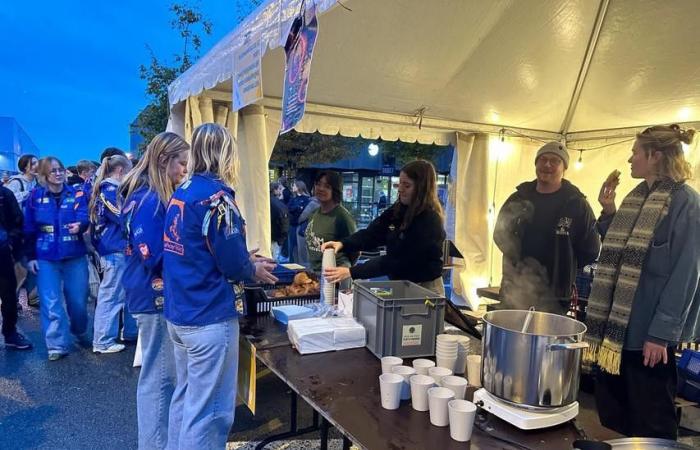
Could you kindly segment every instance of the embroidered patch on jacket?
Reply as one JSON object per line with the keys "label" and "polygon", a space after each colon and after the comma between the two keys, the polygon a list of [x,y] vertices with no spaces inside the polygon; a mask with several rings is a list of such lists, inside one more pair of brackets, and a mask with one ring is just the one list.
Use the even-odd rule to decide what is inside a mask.
{"label": "embroidered patch on jacket", "polygon": [[181,256],[184,255],[184,246],[178,242],[181,240],[180,230],[184,213],[184,202],[177,199],[171,199],[168,209],[169,212],[171,208],[175,208],[178,210],[173,217],[171,224],[166,226],[163,237],[164,241],[164,250]]}
{"label": "embroidered patch on jacket", "polygon": [[142,243],[138,245],[140,253],[143,257],[144,258],[148,258],[151,256],[150,251],[147,244],[143,243]]}

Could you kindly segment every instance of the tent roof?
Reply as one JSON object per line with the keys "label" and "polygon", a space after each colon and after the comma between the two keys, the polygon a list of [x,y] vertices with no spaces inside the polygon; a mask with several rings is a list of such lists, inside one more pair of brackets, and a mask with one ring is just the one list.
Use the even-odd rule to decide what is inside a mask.
{"label": "tent roof", "polygon": [[[307,104],[409,116],[422,109],[424,117],[463,123],[487,124],[558,133],[570,133],[642,126],[655,123],[700,121],[700,29],[695,22],[700,13],[700,2],[693,0],[666,1],[662,0],[554,0],[502,1],[344,0],[342,8],[333,0],[315,0],[320,13],[319,36],[312,64]],[[284,66],[283,42],[302,0],[269,0],[170,86],[171,105],[209,89],[230,93],[234,51],[246,39],[258,39],[268,50],[263,60],[263,92],[267,99],[282,97]]]}

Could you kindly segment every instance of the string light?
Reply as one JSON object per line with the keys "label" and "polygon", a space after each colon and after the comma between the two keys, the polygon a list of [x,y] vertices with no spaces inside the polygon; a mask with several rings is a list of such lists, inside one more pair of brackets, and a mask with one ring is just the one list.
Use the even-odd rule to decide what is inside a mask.
{"label": "string light", "polygon": [[579,157],[574,166],[577,171],[582,169],[583,167],[582,157],[583,151],[581,150],[579,150],[580,154]]}

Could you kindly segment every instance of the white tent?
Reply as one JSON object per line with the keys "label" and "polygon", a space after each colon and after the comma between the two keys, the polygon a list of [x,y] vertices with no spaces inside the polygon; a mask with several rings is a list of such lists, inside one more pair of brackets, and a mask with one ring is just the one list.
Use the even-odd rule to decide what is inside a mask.
{"label": "white tent", "polygon": [[[454,290],[475,304],[474,288],[500,279],[500,256],[491,246],[490,231],[496,210],[519,182],[534,178],[533,157],[542,140],[566,140],[573,162],[582,156],[584,169],[570,169],[566,175],[587,194],[594,208],[600,183],[613,168],[626,169],[631,137],[645,125],[678,122],[697,127],[700,115],[700,28],[696,25],[700,4],[697,0],[342,0],[314,0],[319,14],[319,33],[311,69],[306,113],[297,131],[455,145],[451,201],[454,207],[448,229],[466,258],[467,267],[454,278]],[[269,0],[170,86],[171,118],[169,128],[187,137],[200,122],[215,121],[226,125],[238,139],[243,167],[237,192],[248,224],[249,244],[268,250],[270,244],[267,164],[279,129],[284,70],[284,44],[292,20],[299,12],[302,0]],[[262,47],[262,90],[265,98],[236,112],[231,107],[231,79],[236,69],[233,58],[242,46],[257,42]],[[620,191],[627,192],[636,183],[625,176]],[[695,163],[699,160],[698,148],[688,153]]]}

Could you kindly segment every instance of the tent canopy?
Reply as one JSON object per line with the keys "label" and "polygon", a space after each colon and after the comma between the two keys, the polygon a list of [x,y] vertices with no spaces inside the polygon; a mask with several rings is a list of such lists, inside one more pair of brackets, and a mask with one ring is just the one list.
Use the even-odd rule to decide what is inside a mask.
{"label": "tent canopy", "polygon": [[[478,0],[419,0],[343,1],[350,11],[331,0],[316,0],[317,8],[323,13],[319,19],[319,37],[315,51],[307,100],[312,105],[358,110],[371,120],[396,120],[393,115],[409,118],[422,110],[426,127],[469,129],[472,124],[486,124],[569,134],[574,141],[581,132],[643,126],[654,123],[700,121],[700,46],[700,28],[696,25],[700,4],[694,0],[600,0],[506,0],[485,2]],[[282,96],[285,57],[282,48],[292,18],[299,12],[300,0],[269,0],[171,86],[171,103],[175,104],[208,88],[230,96],[230,79],[234,69],[232,55],[245,39],[258,39],[268,50],[263,59],[263,94],[272,101]]]}
{"label": "tent canopy", "polygon": [[[631,143],[622,141],[649,124],[677,122],[696,126],[700,120],[700,28],[696,23],[700,8],[698,0],[342,0],[305,0],[305,4],[315,3],[319,16],[319,31],[310,74],[306,112],[296,131],[411,142],[454,145],[447,231],[465,257],[466,267],[453,273],[453,293],[475,306],[474,288],[500,280],[500,254],[493,246],[491,234],[498,209],[518,182],[534,178],[533,158],[542,141],[564,139],[571,150],[603,148],[584,156],[588,169],[567,172],[566,177],[575,183],[594,204],[602,180],[612,168],[623,170],[624,177],[618,189],[624,194],[636,184],[625,167]],[[270,248],[268,174],[267,165],[278,132],[285,65],[282,47],[292,22],[304,0],[268,0],[169,87],[171,114],[169,128],[188,138],[194,126],[212,120],[226,125],[237,139],[243,167],[236,192],[244,217],[248,218],[248,244],[264,251]],[[233,112],[231,90],[235,56],[242,46],[257,42],[265,50],[261,63],[263,100]],[[692,163],[699,163],[697,147],[690,151]],[[572,164],[581,154],[572,154]]]}

